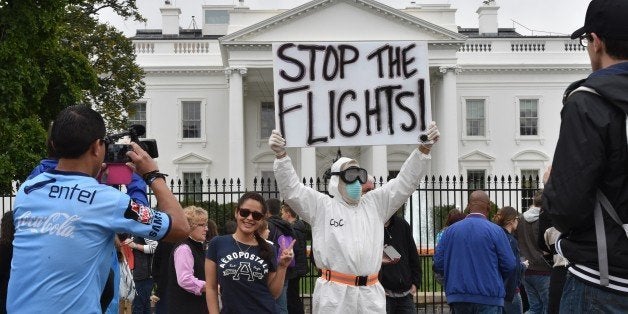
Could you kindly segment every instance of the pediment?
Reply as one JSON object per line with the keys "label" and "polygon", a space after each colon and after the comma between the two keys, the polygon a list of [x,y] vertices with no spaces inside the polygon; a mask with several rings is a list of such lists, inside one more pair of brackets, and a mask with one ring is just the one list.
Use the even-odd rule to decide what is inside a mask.
{"label": "pediment", "polygon": [[275,159],[275,154],[271,152],[264,152],[262,153],[261,153],[252,158],[252,162],[255,163],[273,163]]}
{"label": "pediment", "polygon": [[253,44],[294,41],[378,41],[401,40],[425,40],[429,42],[461,42],[465,40],[465,36],[375,1],[371,0],[315,0],[225,36],[220,39],[222,44]]}
{"label": "pediment", "polygon": [[460,157],[459,156],[459,161],[494,161],[495,157],[492,156],[479,150],[475,150],[471,152]]}
{"label": "pediment", "polygon": [[543,152],[536,150],[524,150],[517,153],[512,157],[512,161],[547,161],[550,159],[548,155]]}
{"label": "pediment", "polygon": [[195,153],[188,153],[173,160],[173,164],[211,164],[212,160],[208,158],[206,158]]}
{"label": "pediment", "polygon": [[409,157],[409,153],[406,151],[396,150],[388,153],[388,160],[392,162],[403,162]]}

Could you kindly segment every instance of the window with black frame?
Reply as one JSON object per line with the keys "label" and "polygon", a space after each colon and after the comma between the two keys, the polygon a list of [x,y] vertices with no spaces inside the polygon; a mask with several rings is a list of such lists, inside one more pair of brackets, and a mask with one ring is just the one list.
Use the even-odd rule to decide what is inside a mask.
{"label": "window with black frame", "polygon": [[520,124],[520,136],[534,136],[538,135],[538,99],[521,99],[520,102],[519,114]]}
{"label": "window with black frame", "polygon": [[485,104],[485,99],[466,99],[466,136],[486,136],[486,127]]}
{"label": "window with black frame", "polygon": [[[132,104],[129,111],[128,122],[129,126],[132,125],[141,125],[146,127],[146,102],[138,102]],[[139,138],[145,138],[146,134],[139,136]]]}
{"label": "window with black frame", "polygon": [[538,190],[539,186],[538,177],[539,173],[539,169],[525,169],[521,171],[521,175],[520,182],[522,190],[521,198],[522,210],[524,211],[532,205],[535,192]]}
{"label": "window with black frame", "polygon": [[186,139],[189,138],[201,138],[201,101],[182,101],[182,138]]}
{"label": "window with black frame", "polygon": [[270,136],[272,131],[275,127],[275,111],[273,102],[262,102],[260,108],[260,139],[266,139]]}
{"label": "window with black frame", "polygon": [[482,169],[470,169],[472,170],[467,170],[467,184],[469,192],[471,192],[477,190],[484,190],[485,186],[486,170]]}
{"label": "window with black frame", "polygon": [[190,202],[198,202],[202,201],[202,172],[183,172],[183,188],[185,195],[185,199]]}

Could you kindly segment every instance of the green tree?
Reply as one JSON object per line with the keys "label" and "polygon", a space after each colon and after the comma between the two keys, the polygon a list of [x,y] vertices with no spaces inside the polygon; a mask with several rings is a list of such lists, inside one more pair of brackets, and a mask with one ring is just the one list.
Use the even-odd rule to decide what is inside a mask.
{"label": "green tree", "polygon": [[87,103],[102,113],[110,129],[118,130],[126,127],[126,114],[134,101],[144,94],[143,71],[136,63],[131,41],[113,27],[100,23],[96,17],[102,9],[109,9],[125,18],[142,19],[133,0],[0,0],[0,148],[0,193],[11,193],[13,180],[23,180],[40,159],[46,155],[44,146],[47,126],[62,108],[78,103]]}

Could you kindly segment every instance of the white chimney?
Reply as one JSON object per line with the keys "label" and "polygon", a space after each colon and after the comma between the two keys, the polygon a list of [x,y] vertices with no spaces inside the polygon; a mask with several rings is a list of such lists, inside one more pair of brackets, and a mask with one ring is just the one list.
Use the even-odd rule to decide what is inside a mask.
{"label": "white chimney", "polygon": [[497,19],[499,6],[495,5],[495,1],[488,0],[483,2],[484,4],[478,8],[476,12],[479,16],[479,35],[496,35],[498,32],[498,23]]}
{"label": "white chimney", "polygon": [[179,25],[179,15],[181,14],[181,10],[178,8],[173,6],[170,1],[165,1],[165,6],[160,8],[162,16],[162,35],[178,35],[180,26]]}

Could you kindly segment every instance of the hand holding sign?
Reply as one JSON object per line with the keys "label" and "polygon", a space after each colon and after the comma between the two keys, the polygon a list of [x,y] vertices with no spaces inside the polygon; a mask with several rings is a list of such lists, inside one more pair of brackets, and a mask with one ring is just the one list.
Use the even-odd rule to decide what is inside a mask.
{"label": "hand holding sign", "polygon": [[286,155],[285,147],[286,143],[280,132],[276,130],[273,130],[270,137],[269,138],[268,142],[269,146],[275,153],[277,158],[281,158]]}
{"label": "hand holding sign", "polygon": [[422,153],[427,154],[429,154],[434,143],[435,143],[439,140],[440,134],[440,133],[436,124],[433,120],[429,126],[427,132],[427,141],[425,141],[419,145],[419,149]]}

